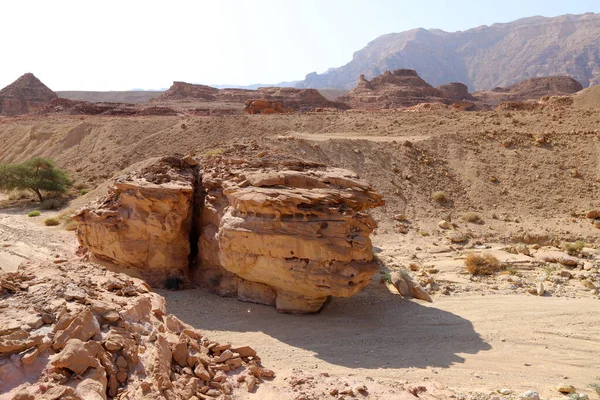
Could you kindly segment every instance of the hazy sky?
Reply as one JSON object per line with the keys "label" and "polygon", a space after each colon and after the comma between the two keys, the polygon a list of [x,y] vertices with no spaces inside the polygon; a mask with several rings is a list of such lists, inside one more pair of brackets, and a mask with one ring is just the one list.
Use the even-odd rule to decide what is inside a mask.
{"label": "hazy sky", "polygon": [[301,79],[312,71],[322,72],[331,67],[337,67],[351,60],[352,54],[380,35],[421,27],[454,31],[536,15],[553,16],[570,13],[600,12],[600,0],[467,0],[293,0],[248,1],[236,0],[111,0],[97,1],[75,0],[0,0],[0,89],[26,72],[32,72],[53,90],[127,90],[133,88],[167,88],[174,80],[210,84],[234,84],[271,83]]}

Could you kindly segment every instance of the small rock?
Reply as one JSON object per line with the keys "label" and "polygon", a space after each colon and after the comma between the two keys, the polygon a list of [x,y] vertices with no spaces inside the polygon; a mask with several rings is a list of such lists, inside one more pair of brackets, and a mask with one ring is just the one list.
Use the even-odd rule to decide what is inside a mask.
{"label": "small rock", "polygon": [[119,356],[117,359],[116,363],[119,368],[127,368],[128,364],[126,360],[123,356]]}
{"label": "small rock", "polygon": [[529,390],[519,395],[519,399],[522,400],[540,400],[539,393],[533,390]]}
{"label": "small rock", "polygon": [[586,215],[586,218],[592,219],[596,219],[600,218],[600,211],[596,210],[590,210],[592,211],[588,211]]}
{"label": "small rock", "polygon": [[399,213],[401,214],[396,214],[393,218],[398,221],[406,221],[408,219],[406,215],[407,214]]}
{"label": "small rock", "polygon": [[572,278],[572,274],[567,270],[561,270],[559,274],[560,276],[565,278],[570,279]]}
{"label": "small rock", "polygon": [[127,380],[127,376],[128,376],[126,371],[119,371],[116,376],[118,381],[121,383],[123,383]]}
{"label": "small rock", "polygon": [[248,392],[251,392],[254,388],[256,385],[256,378],[253,376],[247,376],[245,379],[246,384],[246,388]]}
{"label": "small rock", "polygon": [[556,388],[556,390],[560,392],[560,393],[567,394],[575,392],[575,387],[572,385],[561,383]]}
{"label": "small rock", "polygon": [[536,290],[538,296],[543,296],[545,293],[545,288],[542,282],[538,282]]}
{"label": "small rock", "polygon": [[468,237],[464,234],[459,232],[455,232],[448,236],[448,239],[453,243],[462,243],[467,241],[468,239]]}
{"label": "small rock", "polygon": [[451,227],[449,222],[445,220],[442,220],[438,222],[438,227],[442,229],[450,229],[450,227]]}

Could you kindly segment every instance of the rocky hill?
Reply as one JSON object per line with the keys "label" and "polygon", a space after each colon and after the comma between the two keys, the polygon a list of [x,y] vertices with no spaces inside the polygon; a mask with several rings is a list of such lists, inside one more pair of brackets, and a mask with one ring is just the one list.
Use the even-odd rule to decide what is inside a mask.
{"label": "rocky hill", "polygon": [[386,71],[404,68],[416,69],[426,81],[436,86],[450,82],[464,82],[472,90],[485,90],[500,86],[506,87],[525,79],[542,76],[565,75],[574,78],[585,87],[600,83],[600,14],[589,13],[581,15],[565,15],[553,18],[539,16],[517,20],[509,23],[495,24],[452,33],[434,29],[418,29],[380,36],[353,55],[352,61],[342,67],[330,69],[324,74],[310,73],[296,87],[309,88],[329,88],[352,89],[355,85],[357,77],[363,74],[369,79]]}
{"label": "rocky hill", "polygon": [[56,98],[56,94],[31,73],[26,73],[11,84],[0,90],[0,115],[18,115],[25,114],[38,109],[48,102]]}
{"label": "rocky hill", "polygon": [[421,103],[442,103],[447,101],[442,92],[438,89],[434,88],[418,76],[416,71],[408,69],[400,69],[392,72],[388,71],[381,75],[375,77],[369,81],[361,74],[358,84],[356,88],[338,99],[353,108],[362,109],[383,108],[385,109],[412,106]]}
{"label": "rocky hill", "polygon": [[343,104],[334,102],[327,99],[315,89],[301,89],[286,87],[264,87],[256,90],[232,88],[223,89],[219,89],[205,85],[193,84],[182,82],[174,82],[171,87],[157,98],[150,101],[153,102],[164,102],[197,100],[208,102],[237,103],[243,103],[248,100],[262,99],[281,102],[285,108],[291,108],[296,111],[306,111],[315,108],[346,108]]}
{"label": "rocky hill", "polygon": [[533,78],[524,80],[506,88],[498,87],[491,90],[481,91],[472,94],[476,99],[486,103],[492,105],[507,101],[519,101],[538,100],[544,96],[561,96],[573,94],[583,89],[582,85],[572,78],[565,76],[555,76],[551,77]]}

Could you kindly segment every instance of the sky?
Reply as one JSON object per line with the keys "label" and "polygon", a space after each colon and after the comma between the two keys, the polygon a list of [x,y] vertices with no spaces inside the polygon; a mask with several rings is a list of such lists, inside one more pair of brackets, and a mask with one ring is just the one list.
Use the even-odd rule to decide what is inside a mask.
{"label": "sky", "polygon": [[129,90],[133,88],[154,89],[169,87],[174,80],[207,84],[228,84],[243,85],[299,80],[312,71],[320,72],[346,64],[355,52],[380,35],[422,27],[455,31],[537,15],[552,16],[600,11],[600,0],[507,0],[499,1],[477,0],[294,0],[247,1],[239,0],[109,0],[97,1],[75,0],[0,0],[0,89],[27,72],[32,72],[53,90]]}

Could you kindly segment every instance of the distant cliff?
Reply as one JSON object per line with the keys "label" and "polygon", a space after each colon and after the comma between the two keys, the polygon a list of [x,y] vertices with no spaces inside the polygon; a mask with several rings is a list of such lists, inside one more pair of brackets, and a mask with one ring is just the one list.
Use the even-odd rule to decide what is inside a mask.
{"label": "distant cliff", "polygon": [[567,15],[551,18],[537,16],[508,23],[497,24],[451,33],[434,29],[417,29],[400,33],[387,34],[379,37],[354,54],[352,61],[342,67],[334,68],[323,74],[311,73],[295,86],[302,88],[326,88],[353,89],[362,73],[368,80],[387,71],[405,68],[416,70],[424,80],[435,86],[451,82],[462,82],[468,85],[471,91],[491,89],[498,86],[505,87],[528,78],[562,75],[572,77],[586,87],[600,83],[600,14],[588,13],[581,15]]}

